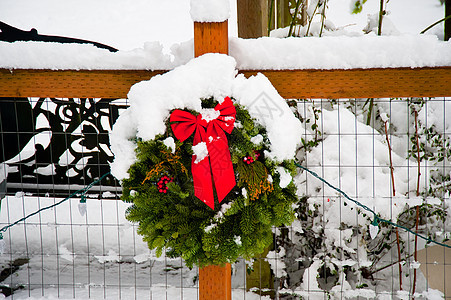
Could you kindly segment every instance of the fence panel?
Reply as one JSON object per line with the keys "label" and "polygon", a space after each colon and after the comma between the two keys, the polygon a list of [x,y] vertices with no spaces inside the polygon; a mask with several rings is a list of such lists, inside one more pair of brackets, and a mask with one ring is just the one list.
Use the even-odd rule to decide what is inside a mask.
{"label": "fence panel", "polygon": [[[274,244],[261,259],[249,262],[240,261],[232,265],[232,299],[295,299],[301,297],[314,299],[331,297],[335,299],[408,297],[414,291],[427,298],[440,290],[450,297],[450,272],[449,249],[439,246],[424,248],[415,259],[415,244],[422,250],[427,242],[398,227],[400,257],[398,253],[396,227],[382,224],[376,238],[371,239],[368,231],[373,215],[345,197],[342,193],[376,211],[381,218],[388,219],[428,238],[442,242],[450,236],[449,206],[451,163],[450,139],[451,117],[451,98],[367,99],[287,99],[305,128],[297,157],[298,162],[338,189],[333,189],[307,171],[299,169],[299,175],[293,178],[298,187],[300,201],[297,208],[298,218],[289,228],[274,228]],[[13,299],[31,297],[150,299],[196,299],[198,295],[198,270],[186,268],[182,260],[155,256],[136,232],[136,226],[125,219],[125,212],[129,204],[119,201],[120,189],[118,182],[109,175],[89,191],[85,205],[79,195],[52,208],[45,210],[4,231],[5,252],[0,258],[1,272],[0,288]],[[109,150],[108,134],[114,121],[127,104],[125,99],[67,98],[0,98],[1,179],[5,179],[0,219],[0,227],[6,226],[38,210],[55,204],[107,173],[112,156]],[[417,223],[416,206],[420,207]]]}

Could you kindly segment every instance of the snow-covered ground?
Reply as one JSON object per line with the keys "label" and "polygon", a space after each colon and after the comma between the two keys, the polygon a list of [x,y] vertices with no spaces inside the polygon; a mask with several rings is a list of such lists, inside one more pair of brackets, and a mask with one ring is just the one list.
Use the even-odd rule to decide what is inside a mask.
{"label": "snow-covered ground", "polygon": [[[4,234],[5,252],[0,258],[0,266],[4,269],[8,267],[10,262],[29,257],[20,268],[0,284],[16,288],[21,285],[25,288],[15,292],[10,299],[23,299],[30,296],[34,299],[54,299],[58,297],[65,299],[85,299],[89,297],[95,299],[196,299],[198,295],[198,268],[188,269],[180,259],[172,259],[164,257],[157,258],[137,234],[135,226],[125,219],[125,211],[129,205],[120,201],[108,200],[88,199],[86,205],[86,214],[82,215],[79,210],[80,199],[74,198],[51,209],[45,210],[23,223],[12,227]],[[51,205],[61,200],[49,197],[34,197],[18,193],[2,200],[2,207],[0,218],[2,227],[40,209]],[[244,265],[242,261],[234,266],[233,274],[233,299],[259,299],[258,295],[244,292]]]}

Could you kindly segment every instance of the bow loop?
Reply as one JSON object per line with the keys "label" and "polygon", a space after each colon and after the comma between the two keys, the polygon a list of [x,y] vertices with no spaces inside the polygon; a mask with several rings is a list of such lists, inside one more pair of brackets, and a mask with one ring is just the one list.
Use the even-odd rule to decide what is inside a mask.
{"label": "bow loop", "polygon": [[[186,140],[195,131],[197,126],[196,117],[190,113],[186,111],[176,110],[172,112],[170,117],[171,127],[174,134],[176,138],[182,142]],[[178,123],[172,123],[176,121]]]}

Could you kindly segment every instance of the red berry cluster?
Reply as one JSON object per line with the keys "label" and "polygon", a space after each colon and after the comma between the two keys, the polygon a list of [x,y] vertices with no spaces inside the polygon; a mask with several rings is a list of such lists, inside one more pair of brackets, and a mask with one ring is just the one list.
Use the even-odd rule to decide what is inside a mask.
{"label": "red berry cluster", "polygon": [[244,162],[249,165],[250,164],[254,162],[256,160],[258,160],[260,156],[260,153],[258,151],[254,151],[255,155],[255,160],[254,159],[252,156],[245,156],[243,159]]}
{"label": "red berry cluster", "polygon": [[158,189],[160,193],[167,193],[168,189],[167,185],[169,182],[173,182],[174,177],[169,177],[165,175],[159,179],[159,180],[157,184]]}

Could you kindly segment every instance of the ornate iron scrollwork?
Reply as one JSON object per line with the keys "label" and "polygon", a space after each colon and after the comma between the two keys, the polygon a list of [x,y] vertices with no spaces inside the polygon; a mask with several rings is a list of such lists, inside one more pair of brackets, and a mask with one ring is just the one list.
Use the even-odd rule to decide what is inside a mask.
{"label": "ornate iron scrollwork", "polygon": [[[109,133],[121,110],[127,107],[125,100],[87,98],[0,98],[0,144],[2,151],[0,155],[0,162],[8,166],[8,184],[15,183],[23,186],[30,185],[42,186],[57,185],[86,185],[110,170],[109,164],[113,159],[113,155],[110,150]],[[111,185],[117,185],[113,176],[108,176],[104,183]]]}

